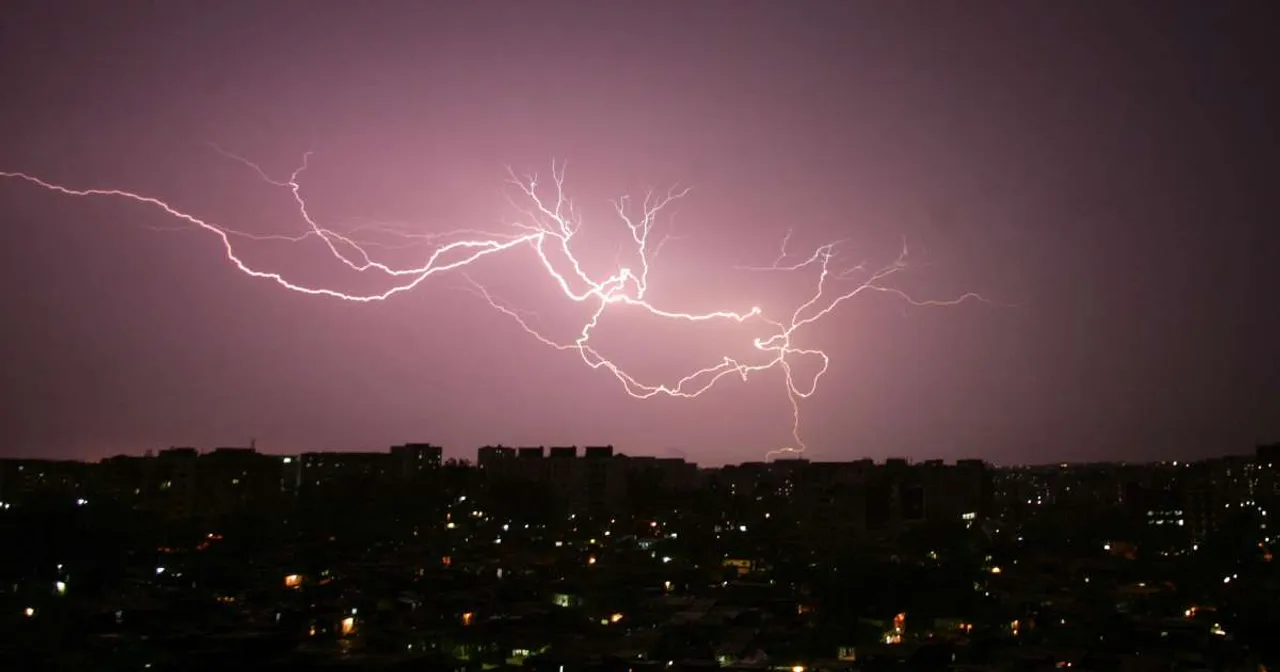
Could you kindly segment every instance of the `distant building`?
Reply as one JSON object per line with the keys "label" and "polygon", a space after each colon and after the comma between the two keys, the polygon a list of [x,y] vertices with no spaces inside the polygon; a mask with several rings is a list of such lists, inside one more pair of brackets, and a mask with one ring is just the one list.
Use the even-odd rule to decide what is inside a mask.
{"label": "distant building", "polygon": [[573,506],[579,508],[600,508],[615,504],[627,497],[630,480],[639,473],[649,474],[665,487],[691,488],[697,484],[697,466],[678,459],[630,458],[616,454],[613,445],[586,446],[579,457],[578,446],[524,447],[516,449],[501,446],[485,446],[477,450],[477,464],[494,478],[541,483]]}
{"label": "distant building", "polygon": [[479,448],[477,452],[477,466],[482,469],[491,469],[498,465],[498,463],[515,457],[516,452],[514,448],[498,445],[491,445]]}
{"label": "distant building", "polygon": [[390,453],[351,452],[315,452],[301,454],[303,489],[310,488],[342,485],[371,484],[386,481],[393,472],[393,464]]}
{"label": "distant building", "polygon": [[577,456],[577,446],[551,446],[549,454],[551,458],[573,458]]}
{"label": "distant building", "polygon": [[[255,448],[221,447],[202,455],[192,464],[188,452],[176,451],[167,461],[163,453],[155,462],[167,473],[177,473],[193,465],[198,484],[197,505],[205,514],[224,514],[250,510],[276,501],[280,495],[281,464],[278,458],[258,453]],[[172,480],[165,480],[166,487],[173,488]]]}
{"label": "distant building", "polygon": [[614,453],[614,449],[612,445],[606,445],[604,446],[586,446],[584,449],[584,457],[596,459],[613,457]]}
{"label": "distant building", "polygon": [[411,479],[423,474],[440,468],[443,460],[443,448],[427,443],[407,443],[402,445],[392,446],[390,451],[397,477]]}

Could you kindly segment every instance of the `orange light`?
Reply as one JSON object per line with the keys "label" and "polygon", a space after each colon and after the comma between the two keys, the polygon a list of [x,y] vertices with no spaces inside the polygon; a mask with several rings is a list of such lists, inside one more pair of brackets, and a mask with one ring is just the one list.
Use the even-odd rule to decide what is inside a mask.
{"label": "orange light", "polygon": [[474,613],[470,612],[462,613],[461,620],[462,626],[469,626],[473,624],[474,618]]}

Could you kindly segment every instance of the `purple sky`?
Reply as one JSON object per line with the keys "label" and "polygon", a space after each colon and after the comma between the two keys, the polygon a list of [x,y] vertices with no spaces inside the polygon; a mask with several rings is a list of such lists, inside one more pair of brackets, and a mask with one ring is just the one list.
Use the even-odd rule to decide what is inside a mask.
{"label": "purple sky", "polygon": [[[680,183],[693,190],[660,217],[656,234],[675,233],[652,270],[649,299],[669,310],[789,310],[808,298],[817,275],[751,274],[732,266],[771,264],[789,228],[797,253],[842,238],[847,262],[892,263],[906,237],[913,267],[887,281],[921,299],[950,299],[973,290],[1000,304],[918,308],[887,295],[863,295],[795,335],[794,346],[826,350],[832,363],[816,394],[801,405],[803,436],[814,459],[980,457],[1000,462],[1175,458],[1248,451],[1256,441],[1280,439],[1280,246],[1274,216],[1277,98],[1267,87],[1266,22],[1224,4],[887,2],[281,2],[8,2],[0,26],[0,166],[75,188],[118,188],[156,197],[207,220],[254,233],[300,233],[305,227],[288,195],[209,147],[213,142],[285,178],[307,150],[315,152],[301,182],[314,217],[334,227],[360,219],[412,223],[419,231],[494,228],[517,217],[504,171],[547,173],[552,159],[568,161],[567,188],[585,216],[579,255],[597,275],[611,272],[621,234],[608,199]],[[298,294],[236,271],[209,232],[154,230],[180,223],[154,209],[115,198],[72,198],[9,178],[0,182],[0,315],[4,316],[0,455],[92,458],[174,445],[243,445],[253,436],[266,451],[381,450],[394,442],[431,441],[469,458],[479,444],[612,443],[627,454],[685,455],[702,463],[751,460],[790,442],[790,407],[780,370],[724,381],[698,399],[630,399],[615,378],[540,344],[445,273],[383,303],[358,304]],[[639,377],[658,380],[738,354],[759,329],[679,325],[620,311],[592,341]],[[468,272],[566,337],[580,319],[526,247],[486,257]],[[351,291],[381,285],[345,271],[314,242],[293,246],[239,241],[246,259],[296,279]],[[422,259],[422,248],[388,257],[405,265]]]}

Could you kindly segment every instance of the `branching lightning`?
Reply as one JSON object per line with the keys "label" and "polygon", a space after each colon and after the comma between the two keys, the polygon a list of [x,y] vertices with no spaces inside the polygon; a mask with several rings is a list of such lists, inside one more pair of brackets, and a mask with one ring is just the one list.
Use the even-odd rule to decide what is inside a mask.
{"label": "branching lightning", "polygon": [[[814,395],[831,362],[825,351],[795,346],[797,332],[830,314],[845,302],[867,292],[887,293],[914,306],[954,306],[969,300],[986,301],[972,292],[947,300],[918,300],[883,281],[906,268],[906,247],[894,262],[872,271],[864,264],[837,269],[839,242],[822,245],[807,256],[794,257],[788,249],[792,231],[784,237],[778,257],[768,266],[738,268],[759,272],[816,274],[816,286],[809,298],[784,317],[768,317],[759,306],[742,306],[704,313],[679,312],[656,306],[646,298],[652,264],[672,236],[652,237],[660,213],[689,189],[672,189],[663,194],[648,192],[637,210],[626,196],[613,202],[614,213],[629,233],[633,266],[620,263],[612,274],[598,280],[586,272],[573,246],[583,223],[564,189],[564,167],[553,164],[549,186],[534,175],[509,177],[525,204],[512,203],[523,216],[506,233],[464,229],[441,233],[414,233],[400,227],[365,222],[342,233],[320,225],[310,212],[300,181],[310,155],[284,180],[274,179],[255,163],[219,149],[220,153],[244,164],[265,181],[290,192],[305,228],[295,235],[258,235],[227,228],[183,211],[161,199],[115,188],[71,188],[20,172],[0,172],[0,176],[26,182],[60,194],[81,197],[104,196],[134,201],[159,209],[186,228],[196,227],[219,238],[227,259],[240,271],[296,292],[356,302],[382,301],[418,286],[429,277],[449,271],[460,271],[490,255],[520,249],[530,249],[566,299],[589,308],[577,336],[567,341],[554,340],[537,327],[536,313],[509,306],[463,271],[469,289],[540,342],[556,350],[576,353],[589,368],[610,372],[628,395],[642,400],[658,396],[692,398],[704,394],[727,376],[742,379],[779,368],[792,412],[792,446],[767,452],[766,459],[805,451],[800,419],[800,401]],[[713,322],[755,323],[769,335],[751,340],[752,349],[764,357],[750,363],[729,356],[672,381],[647,383],[598,352],[591,339],[603,316],[613,307],[626,306],[660,318],[694,323]],[[353,271],[378,275],[388,281],[388,288],[377,293],[353,293],[291,281],[278,272],[253,267],[237,254],[236,240],[301,242],[314,237],[322,242],[335,259]],[[431,247],[422,264],[396,268],[375,260],[373,250],[420,246]],[[810,358],[819,365],[810,379],[798,380],[793,367],[801,358]],[[394,244],[356,238],[363,231],[377,231],[398,241]]]}

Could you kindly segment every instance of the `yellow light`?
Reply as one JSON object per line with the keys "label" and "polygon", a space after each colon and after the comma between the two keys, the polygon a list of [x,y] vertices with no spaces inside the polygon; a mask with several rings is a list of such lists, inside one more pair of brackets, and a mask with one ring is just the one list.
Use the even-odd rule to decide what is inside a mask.
{"label": "yellow light", "polygon": [[805,672],[806,668],[802,665],[796,665],[791,668],[792,672]]}
{"label": "yellow light", "polygon": [[462,625],[467,626],[472,625],[474,618],[474,613],[470,612],[462,613],[461,619]]}
{"label": "yellow light", "polygon": [[341,634],[345,636],[353,633],[355,629],[355,620],[353,616],[348,616],[341,621]]}
{"label": "yellow light", "polygon": [[616,623],[623,619],[623,613],[615,613],[610,616],[609,622]]}
{"label": "yellow light", "polygon": [[995,574],[1001,574],[1002,572],[1001,568],[997,566],[995,566],[991,568],[990,573]]}
{"label": "yellow light", "polygon": [[302,585],[302,576],[297,574],[292,574],[284,576],[284,583],[287,588],[296,588]]}
{"label": "yellow light", "polygon": [[588,565],[592,565],[596,564],[596,559],[594,556],[590,556],[587,561]]}

